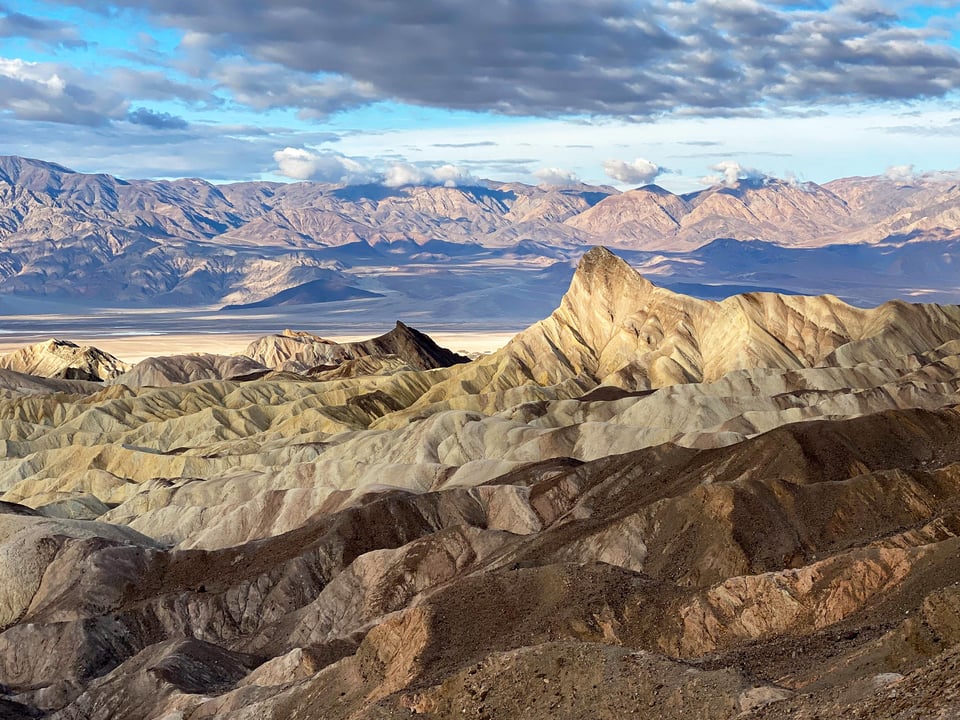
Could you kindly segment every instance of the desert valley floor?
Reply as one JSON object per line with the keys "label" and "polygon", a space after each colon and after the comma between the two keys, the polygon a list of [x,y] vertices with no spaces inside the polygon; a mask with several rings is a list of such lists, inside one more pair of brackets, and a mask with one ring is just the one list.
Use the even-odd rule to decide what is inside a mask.
{"label": "desert valley floor", "polygon": [[175,354],[172,343],[132,354],[51,339],[0,356],[0,718],[175,720],[289,718],[751,718],[955,718],[960,712],[960,306],[890,302],[872,309],[853,308],[835,297],[748,293],[714,303],[656,287],[603,247],[584,255],[557,310],[511,338],[485,338],[497,351],[470,360],[452,337],[430,338],[404,322],[378,338],[338,342],[295,331],[253,338],[239,354]]}

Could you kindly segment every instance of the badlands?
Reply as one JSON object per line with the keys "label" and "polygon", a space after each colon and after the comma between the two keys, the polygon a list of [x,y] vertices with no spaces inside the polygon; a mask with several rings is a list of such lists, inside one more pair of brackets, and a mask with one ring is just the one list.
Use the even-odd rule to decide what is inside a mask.
{"label": "badlands", "polygon": [[955,718],[960,708],[960,307],[894,302],[868,310],[834,298],[751,293],[713,302],[657,288],[610,251],[597,247],[583,256],[559,308],[493,353],[468,361],[401,322],[385,336],[347,345],[293,330],[258,339],[241,355],[162,355],[130,365],[100,350],[56,339],[0,357],[0,718],[173,720],[291,718],[702,718]]}

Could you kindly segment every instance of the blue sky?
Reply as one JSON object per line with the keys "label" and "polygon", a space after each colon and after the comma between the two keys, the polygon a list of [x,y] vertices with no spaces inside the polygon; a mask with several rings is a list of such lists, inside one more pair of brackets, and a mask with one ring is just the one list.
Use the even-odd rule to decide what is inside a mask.
{"label": "blue sky", "polygon": [[198,176],[217,181],[248,179],[467,183],[478,177],[527,182],[612,184],[624,188],[654,181],[676,191],[692,190],[725,176],[758,173],[817,181],[911,166],[914,172],[957,171],[960,154],[960,30],[952,2],[784,2],[780,0],[494,0],[478,5],[452,0],[326,0],[322,2],[224,0],[0,1],[0,154],[19,154],[58,162],[77,169],[134,177]]}

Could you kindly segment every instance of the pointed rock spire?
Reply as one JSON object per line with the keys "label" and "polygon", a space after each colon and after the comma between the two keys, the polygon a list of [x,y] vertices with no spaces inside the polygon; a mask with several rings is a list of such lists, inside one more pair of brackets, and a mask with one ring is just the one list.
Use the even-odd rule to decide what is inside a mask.
{"label": "pointed rock spire", "polygon": [[574,279],[592,292],[597,292],[606,289],[619,294],[624,290],[625,286],[631,288],[637,285],[647,288],[652,287],[651,283],[644,278],[624,260],[603,246],[596,246],[586,253],[579,262]]}

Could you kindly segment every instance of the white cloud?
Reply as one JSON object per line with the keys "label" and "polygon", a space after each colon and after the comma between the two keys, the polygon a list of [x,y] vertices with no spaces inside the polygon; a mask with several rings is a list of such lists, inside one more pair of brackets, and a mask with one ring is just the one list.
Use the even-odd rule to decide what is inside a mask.
{"label": "white cloud", "polygon": [[445,164],[433,170],[432,173],[437,183],[449,187],[454,187],[475,184],[477,180],[470,172],[463,168],[452,164]]}
{"label": "white cloud", "polygon": [[579,177],[571,170],[554,167],[546,167],[534,171],[533,175],[542,183],[548,185],[572,185],[580,182]]}
{"label": "white cloud", "polygon": [[455,187],[478,182],[467,169],[450,164],[437,166],[417,165],[407,162],[395,162],[382,172],[364,158],[352,158],[336,152],[316,152],[301,148],[288,147],[273,153],[273,157],[278,166],[278,174],[297,180],[309,180],[338,184],[381,183],[388,187],[418,185]]}
{"label": "white cloud", "polygon": [[718,174],[707,175],[701,178],[701,182],[710,185],[722,184],[728,186],[734,186],[741,180],[761,180],[765,179],[769,176],[757,169],[744,166],[735,161],[725,160],[713,165],[709,169],[714,171]]}
{"label": "white cloud", "polygon": [[623,183],[634,184],[648,184],[654,181],[664,170],[647,159],[638,158],[631,162],[614,159],[608,159],[603,164],[603,168],[606,175],[613,179]]}
{"label": "white cloud", "polygon": [[395,163],[389,167],[384,175],[383,184],[389,187],[399,187],[407,185],[420,185],[425,183],[427,179],[427,173],[422,169],[409,163]]}
{"label": "white cloud", "polygon": [[353,184],[375,181],[375,175],[368,167],[353,159],[337,153],[316,153],[300,148],[287,147],[274,153],[273,157],[278,166],[279,174],[297,180],[314,180],[319,182]]}
{"label": "white cloud", "polygon": [[0,76],[4,76],[13,80],[32,83],[43,88],[48,95],[55,97],[62,95],[66,87],[64,80],[55,72],[51,71],[38,63],[28,62],[18,58],[0,58]]}
{"label": "white cloud", "polygon": [[454,187],[475,183],[476,179],[471,173],[463,168],[450,164],[445,164],[438,167],[427,167],[414,165],[406,162],[392,164],[384,173],[383,184],[389,187],[398,187],[410,185],[441,185],[447,187]]}
{"label": "white cloud", "polygon": [[111,119],[123,119],[129,108],[129,101],[108,84],[99,82],[98,78],[86,75],[63,63],[41,63],[25,61],[19,58],[0,58],[0,111],[9,111],[18,119],[89,125],[107,125]]}
{"label": "white cloud", "polygon": [[888,167],[884,174],[889,179],[895,182],[902,183],[908,183],[913,181],[915,177],[914,165],[910,164],[906,164]]}

